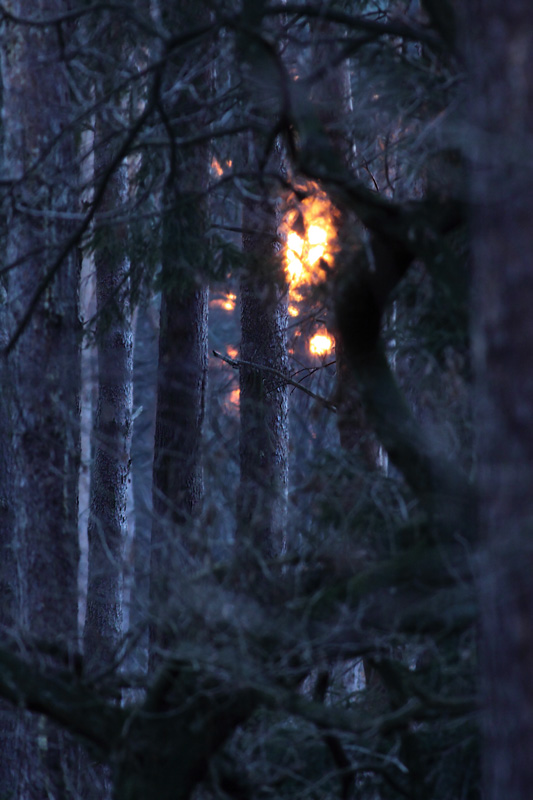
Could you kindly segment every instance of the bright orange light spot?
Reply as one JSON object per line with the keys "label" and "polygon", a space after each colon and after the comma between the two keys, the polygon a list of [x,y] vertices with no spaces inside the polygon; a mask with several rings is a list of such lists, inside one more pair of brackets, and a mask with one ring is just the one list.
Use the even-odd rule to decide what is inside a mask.
{"label": "bright orange light spot", "polygon": [[226,350],[229,357],[235,360],[238,356],[238,350],[236,347],[232,346],[227,346]]}
{"label": "bright orange light spot", "polygon": [[312,355],[323,356],[333,351],[334,347],[334,339],[329,335],[325,329],[322,329],[312,337],[309,343],[309,350]]}
{"label": "bright orange light spot", "polygon": [[[288,208],[283,217],[279,232],[286,242],[283,253],[287,278],[289,285],[289,304],[288,311],[290,316],[297,317],[300,312],[298,304],[305,300],[306,296],[305,288],[318,285],[326,279],[329,270],[334,267],[335,256],[340,248],[336,231],[340,222],[340,214],[324,191],[315,182],[310,182],[297,188],[305,195],[301,200],[295,193],[288,201]],[[324,328],[315,333],[308,343],[309,351],[313,356],[323,356],[334,351],[334,341]],[[295,331],[296,336],[300,335],[300,331]]]}
{"label": "bright orange light spot", "polygon": [[226,311],[230,312],[234,311],[236,302],[236,295],[231,293],[227,293],[224,297],[215,298],[210,301],[210,306],[213,308],[220,308]]}
{"label": "bright orange light spot", "polygon": [[240,391],[238,387],[230,392],[224,403],[224,407],[226,412],[230,414],[235,414],[239,412],[240,396]]}
{"label": "bright orange light spot", "polygon": [[226,160],[225,165],[226,166],[222,166],[221,164],[214,155],[211,162],[211,171],[212,175],[220,178],[224,173],[225,170],[231,168],[233,163],[231,159]]}
{"label": "bright orange light spot", "polygon": [[219,177],[221,177],[223,173],[223,170],[218,160],[213,156],[211,164],[211,169],[212,173]]}
{"label": "bright orange light spot", "polygon": [[286,238],[285,255],[285,266],[290,288],[291,299],[297,302],[302,299],[300,287],[318,284],[326,278],[328,268],[333,266],[335,255],[338,251],[337,232],[339,213],[323,190],[315,183],[309,183],[304,187],[309,195],[301,200],[293,198],[289,209],[285,214],[280,227],[280,234]]}
{"label": "bright orange light spot", "polygon": [[235,308],[236,295],[234,294],[228,293],[223,303],[222,307],[227,311],[233,311]]}

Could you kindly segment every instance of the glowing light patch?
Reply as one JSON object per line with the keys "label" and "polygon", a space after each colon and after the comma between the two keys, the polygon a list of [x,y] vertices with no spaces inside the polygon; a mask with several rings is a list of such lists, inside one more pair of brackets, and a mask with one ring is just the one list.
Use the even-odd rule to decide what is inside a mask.
{"label": "glowing light patch", "polygon": [[226,412],[230,414],[238,414],[240,405],[240,392],[239,388],[234,388],[224,402],[224,407]]}
{"label": "glowing light patch", "polygon": [[223,297],[215,298],[210,301],[210,306],[213,308],[220,308],[226,311],[231,312],[235,310],[236,300],[236,295],[229,293]]}
{"label": "glowing light patch", "polygon": [[302,189],[309,194],[301,200],[293,198],[291,207],[285,212],[279,232],[286,241],[284,251],[285,267],[290,289],[290,300],[297,301],[302,298],[298,290],[305,286],[316,285],[326,278],[327,268],[333,266],[335,255],[339,249],[337,238],[337,227],[339,220],[339,213],[323,190],[315,183],[309,183]]}
{"label": "glowing light patch", "polygon": [[219,162],[215,157],[212,158],[211,166],[211,170],[213,174],[219,177],[221,177],[223,173],[223,170]]}
{"label": "glowing light patch", "polygon": [[334,340],[325,330],[321,330],[312,337],[309,343],[309,350],[312,355],[323,356],[332,352],[334,348]]}

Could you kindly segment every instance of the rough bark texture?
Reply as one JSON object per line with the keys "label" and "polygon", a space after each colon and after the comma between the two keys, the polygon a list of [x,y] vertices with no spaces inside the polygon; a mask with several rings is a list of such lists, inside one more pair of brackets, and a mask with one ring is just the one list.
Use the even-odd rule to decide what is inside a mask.
{"label": "rough bark texture", "polygon": [[208,289],[200,287],[193,254],[201,252],[202,212],[198,205],[198,198],[193,195],[175,210],[173,219],[167,219],[163,251],[163,288],[161,305],[153,484],[153,512],[150,595],[158,618],[151,631],[152,655],[157,647],[165,647],[173,637],[172,630],[176,620],[170,619],[171,598],[179,591],[179,576],[202,547],[194,536],[194,520],[201,510],[204,488],[201,446],[204,419],[207,378],[207,349]]}
{"label": "rough bark texture", "polygon": [[135,653],[135,662],[138,668],[145,669],[147,664],[148,640],[147,626],[150,588],[150,548],[153,513],[152,500],[152,487],[156,402],[157,397],[153,389],[157,384],[158,333],[157,308],[145,301],[137,308],[134,343],[134,374],[133,383],[134,419],[132,437],[132,473],[134,516],[134,532],[129,620],[129,631],[139,638]]}
{"label": "rough bark texture", "polygon": [[[112,666],[122,634],[122,553],[127,531],[126,512],[130,463],[132,412],[133,341],[128,290],[129,260],[120,247],[121,229],[111,226],[95,253],[97,293],[98,397],[94,429],[94,458],[91,479],[90,514],[88,527],[89,561],[87,607],[84,635],[84,652],[88,667],[100,670]],[[103,200],[102,211],[111,213],[127,200],[127,176],[125,164],[112,177]],[[97,125],[95,170],[97,179],[101,178],[109,162],[109,145],[102,146],[106,125]]]}
{"label": "rough bark texture", "polygon": [[[173,601],[181,590],[179,578],[202,551],[202,543],[194,523],[202,508],[204,490],[202,444],[207,386],[208,316],[208,291],[205,273],[207,190],[209,169],[207,145],[199,144],[183,152],[172,149],[169,161],[169,172],[162,200],[165,209],[162,228],[161,269],[161,299],[153,483],[153,512],[150,595],[156,619],[150,630],[151,658],[175,638],[177,621]],[[169,59],[166,79],[169,87],[191,83],[194,89],[176,92],[171,117],[181,120],[178,137],[204,123],[206,95],[210,94],[209,50],[186,50]],[[181,1],[173,6],[161,5],[159,12],[169,31],[195,25],[209,17],[209,12],[203,2]]]}
{"label": "rough bark texture", "polygon": [[[2,368],[11,395],[10,428],[1,432],[14,475],[7,510],[13,522],[11,544],[15,553],[17,588],[21,601],[16,611],[18,625],[32,641],[48,640],[57,644],[58,651],[71,652],[77,643],[77,494],[79,451],[79,366],[78,261],[76,253],[68,253],[50,281],[16,346]],[[72,227],[57,216],[74,210],[70,169],[74,152],[72,137],[68,133],[68,83],[58,37],[50,28],[32,28],[4,22],[1,46],[2,62],[5,177],[24,179],[14,183],[7,223],[7,263],[19,263],[9,274],[7,292],[9,339],[14,335],[39,287],[57,261]],[[38,747],[36,719],[24,722],[25,752],[19,763],[17,798],[60,797],[63,791],[64,750],[58,730],[46,727],[46,748]],[[21,0],[7,5],[16,16],[27,18],[37,13],[56,15],[66,11],[66,4],[59,0],[38,3]],[[51,150],[48,145],[63,131],[62,135]]]}
{"label": "rough bark texture", "polygon": [[[287,386],[278,377],[251,367],[240,367],[240,463],[241,475],[238,503],[238,554],[247,554],[243,567],[280,554],[283,546],[287,507],[288,473],[288,407]],[[266,200],[246,200],[243,209],[243,250],[249,257],[248,271],[241,281],[241,360],[287,373],[286,331],[287,327],[287,295],[279,261],[275,261],[276,216],[274,206]]]}
{"label": "rough bark texture", "polygon": [[[10,440],[11,421],[13,413],[11,395],[9,369],[4,357],[0,355],[0,557],[0,627],[2,631],[11,629],[15,621],[19,600],[17,596],[16,563],[15,550],[13,546],[13,461],[14,455]],[[16,786],[17,763],[20,757],[17,753],[17,739],[16,735],[17,715],[13,710],[2,702],[0,708],[0,788],[6,795],[14,793]],[[8,337],[11,326],[8,319],[8,306],[7,301],[8,281],[4,275],[0,280],[0,351],[4,350],[8,343]],[[1,236],[5,235],[3,218]]]}
{"label": "rough bark texture", "polygon": [[153,507],[160,539],[154,542],[153,559],[162,566],[168,555],[168,548],[176,531],[176,526],[186,526],[199,512],[203,496],[203,471],[200,456],[201,437],[205,410],[205,397],[207,373],[207,289],[200,289],[182,294],[179,290],[164,292],[162,298],[159,356],[158,397],[155,442]]}
{"label": "rough bark texture", "polygon": [[531,259],[533,248],[533,168],[531,160],[533,138],[533,6],[526,0],[472,1],[470,18],[466,19],[465,33],[472,36],[472,107],[474,112],[472,140],[475,169],[473,176],[474,292],[475,327],[474,348],[478,387],[477,405],[479,472],[479,527],[487,549],[481,577],[483,634],[481,662],[485,680],[485,731],[484,776],[486,800],[521,800],[530,796],[533,783],[533,692],[531,678],[533,670],[533,584],[531,578],[533,562],[533,436],[531,418],[533,403],[533,273]]}

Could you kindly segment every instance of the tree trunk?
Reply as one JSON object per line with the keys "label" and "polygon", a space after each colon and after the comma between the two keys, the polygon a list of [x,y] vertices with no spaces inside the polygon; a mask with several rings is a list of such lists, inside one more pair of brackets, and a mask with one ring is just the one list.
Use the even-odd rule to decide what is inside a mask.
{"label": "tree trunk", "polygon": [[130,586],[129,630],[136,638],[137,642],[134,652],[134,668],[144,671],[147,667],[148,641],[147,627],[150,589],[150,548],[153,513],[152,492],[156,406],[157,397],[154,388],[157,384],[158,334],[157,308],[147,299],[142,301],[137,309],[134,342],[133,392],[134,412],[135,417],[132,435],[132,474],[134,517],[134,532],[132,566],[132,578]]}
{"label": "tree trunk", "polygon": [[[161,300],[153,481],[153,516],[150,573],[150,597],[155,621],[150,630],[151,662],[155,663],[158,651],[170,645],[176,634],[176,601],[181,590],[180,577],[187,573],[194,558],[201,553],[201,544],[195,532],[195,521],[201,511],[204,489],[201,443],[203,434],[207,381],[208,289],[202,285],[201,255],[204,226],[204,202],[192,193],[186,196],[176,195],[176,207],[168,213],[164,223],[162,277],[163,288]],[[202,159],[195,172],[200,185],[207,170],[207,159]]]}
{"label": "tree trunk", "polygon": [[[208,289],[205,275],[207,196],[209,170],[207,144],[197,144],[184,151],[171,151],[168,164],[169,172],[162,198],[163,211],[161,261],[161,299],[153,483],[153,517],[150,572],[150,595],[154,622],[150,631],[151,661],[176,638],[176,603],[182,590],[180,579],[204,549],[195,524],[202,507],[204,492],[202,445],[207,387],[208,351]],[[194,89],[178,91],[168,112],[171,119],[180,119],[179,137],[205,123],[206,99],[210,93],[210,51],[187,50],[169,59],[167,67],[168,86],[184,86],[184,74]],[[161,4],[160,15],[169,30],[196,25],[210,16],[206,4],[181,0],[172,7]]]}
{"label": "tree trunk", "polygon": [[276,260],[276,243],[277,221],[274,205],[268,198],[254,200],[246,199],[243,208],[243,250],[249,259],[247,270],[241,281],[241,359],[259,367],[242,366],[240,372],[240,466],[241,474],[238,502],[238,532],[237,551],[241,569],[250,569],[251,579],[259,562],[281,554],[284,542],[287,506],[288,478],[288,406],[287,385],[277,376],[261,370],[262,366],[287,374],[287,292],[280,260]]}
{"label": "tree trunk", "polygon": [[485,716],[484,779],[486,800],[521,800],[530,796],[533,783],[533,693],[530,682],[533,669],[533,585],[530,574],[533,561],[533,432],[531,418],[533,400],[533,272],[530,258],[533,251],[533,167],[531,161],[533,138],[533,6],[526,0],[496,1],[477,0],[471,3],[471,16],[465,20],[465,34],[473,36],[468,49],[472,54],[472,146],[475,168],[473,173],[474,329],[474,353],[477,376],[477,407],[479,475],[479,523],[485,554],[481,576],[482,644],[480,663],[484,677]]}
{"label": "tree trunk", "polygon": [[[349,64],[345,59],[340,66],[332,66],[337,52],[331,45],[329,40],[335,35],[335,28],[328,22],[320,21],[315,24],[315,35],[319,41],[315,42],[313,50],[314,55],[313,62],[315,71],[322,71],[322,76],[313,89],[313,99],[316,103],[318,116],[327,134],[333,150],[349,170],[353,167],[354,153],[354,143],[347,134],[346,123],[351,112],[351,94]],[[335,331],[335,348],[337,383],[336,390],[337,422],[340,444],[346,450],[360,455],[365,466],[371,470],[376,468],[379,451],[376,440],[368,424],[363,407],[357,378],[347,358],[340,333]],[[353,228],[357,223],[354,219],[344,220],[344,226]],[[320,42],[321,37],[327,40],[326,44]]]}
{"label": "tree trunk", "polygon": [[[122,552],[127,533],[126,513],[131,448],[133,343],[129,297],[129,258],[115,242],[123,240],[121,227],[112,225],[104,234],[95,254],[97,294],[98,399],[93,435],[95,452],[91,478],[90,511],[88,530],[89,556],[87,607],[84,635],[84,651],[88,669],[102,670],[113,665],[122,635]],[[127,199],[127,167],[123,164],[112,177],[102,203],[101,212],[114,213]],[[99,181],[111,162],[110,144],[103,144],[109,136],[108,126],[99,120],[95,144],[95,178]]]}
{"label": "tree trunk", "polygon": [[[65,218],[75,210],[70,167],[74,156],[74,138],[69,133],[69,86],[57,33],[52,29],[5,22],[2,33],[2,62],[5,177],[14,179],[7,221],[7,263],[16,264],[7,281],[7,338],[13,342],[21,334],[3,368],[3,377],[9,385],[11,405],[9,430],[2,430],[2,449],[12,468],[11,494],[6,512],[12,519],[11,547],[15,559],[17,590],[22,600],[16,611],[22,635],[35,643],[49,641],[60,658],[69,660],[77,645],[77,567],[78,563],[77,500],[79,453],[79,389],[80,379],[78,298],[79,266],[76,252],[61,253],[73,227]],[[53,726],[40,726],[37,718],[24,721],[24,752],[16,795],[23,798],[62,797],[65,791],[65,761],[70,747],[64,747],[63,735]],[[10,3],[10,10],[16,17],[32,18],[36,5],[28,0]],[[41,2],[39,12],[46,16],[57,16],[68,10],[62,0]],[[31,302],[46,281],[47,285],[22,331]],[[63,135],[50,147],[61,131]]]}
{"label": "tree trunk", "polygon": [[[157,407],[154,456],[152,552],[151,559],[152,583],[151,596],[156,602],[159,597],[164,603],[172,593],[170,584],[198,550],[193,533],[193,522],[200,512],[204,490],[201,445],[204,418],[207,375],[207,334],[208,290],[204,288],[190,288],[170,287],[163,291],[161,306]],[[178,265],[167,262],[163,268],[169,274]],[[188,247],[194,246],[190,239]]]}
{"label": "tree trunk", "polygon": [[[13,539],[13,535],[14,453],[9,436],[14,412],[12,403],[9,367],[3,353],[8,344],[9,332],[12,328],[8,315],[7,293],[9,288],[7,276],[3,275],[0,279],[0,385],[0,577],[0,628],[2,632],[12,630],[16,621],[19,602],[16,569],[17,564]],[[9,796],[15,794],[16,788],[17,765],[20,760],[18,752],[16,731],[17,723],[17,712],[2,702],[0,708],[0,793]],[[2,229],[2,237],[7,234]]]}

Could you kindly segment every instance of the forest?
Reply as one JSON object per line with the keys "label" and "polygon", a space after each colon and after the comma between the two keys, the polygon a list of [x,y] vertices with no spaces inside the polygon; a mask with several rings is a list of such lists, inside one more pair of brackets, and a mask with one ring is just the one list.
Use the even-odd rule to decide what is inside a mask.
{"label": "forest", "polygon": [[516,0],[2,0],[0,12],[0,800],[530,800],[533,781],[533,420],[533,3]]}

